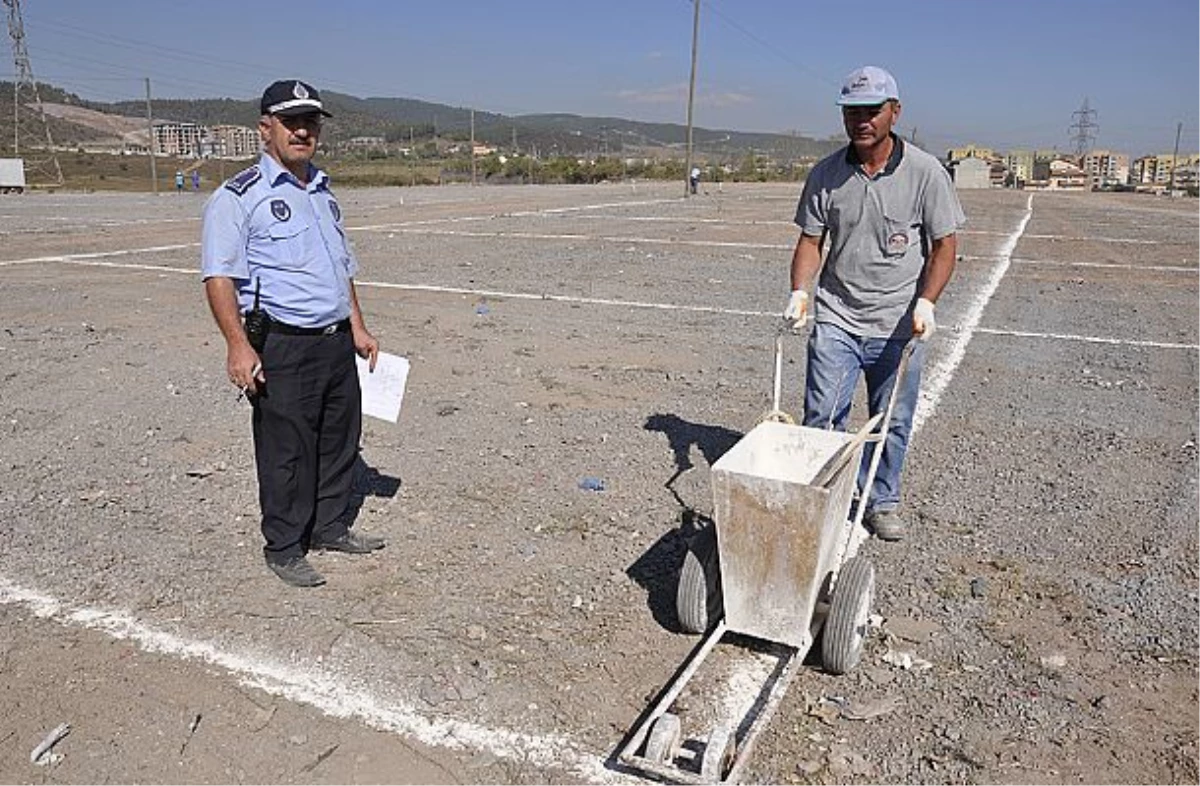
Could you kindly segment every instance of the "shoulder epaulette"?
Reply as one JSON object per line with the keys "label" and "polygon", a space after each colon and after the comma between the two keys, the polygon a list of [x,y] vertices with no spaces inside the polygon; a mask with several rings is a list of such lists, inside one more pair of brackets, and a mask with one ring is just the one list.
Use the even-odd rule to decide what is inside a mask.
{"label": "shoulder epaulette", "polygon": [[248,189],[262,177],[262,173],[257,165],[253,165],[227,180],[224,187],[229,190],[240,196],[244,195]]}

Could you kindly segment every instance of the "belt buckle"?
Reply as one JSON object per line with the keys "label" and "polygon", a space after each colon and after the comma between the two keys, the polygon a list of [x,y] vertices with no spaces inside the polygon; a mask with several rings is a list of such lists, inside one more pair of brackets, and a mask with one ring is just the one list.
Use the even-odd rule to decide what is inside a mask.
{"label": "belt buckle", "polygon": [[336,333],[338,329],[338,324],[336,322],[327,326],[322,330],[322,334],[326,336],[332,335]]}

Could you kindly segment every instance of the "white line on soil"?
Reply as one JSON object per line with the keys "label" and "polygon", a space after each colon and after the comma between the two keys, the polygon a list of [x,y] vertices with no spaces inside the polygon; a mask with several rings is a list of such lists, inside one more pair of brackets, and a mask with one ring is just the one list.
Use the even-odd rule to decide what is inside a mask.
{"label": "white line on soil", "polygon": [[978,325],[987,304],[999,286],[1009,266],[1012,253],[1032,216],[1032,194],[1027,199],[1026,209],[1017,226],[1002,244],[999,255],[999,262],[982,288],[974,294],[951,344],[950,351],[924,373],[918,403],[913,420],[910,436],[915,437],[923,424],[932,414],[962,359]]}
{"label": "white line on soil", "polygon": [[604,768],[604,753],[589,751],[574,740],[560,735],[535,735],[456,720],[426,718],[401,700],[388,702],[329,673],[326,668],[312,670],[279,663],[271,657],[249,652],[227,651],[210,642],[182,637],[144,624],[126,612],[65,604],[58,599],[17,585],[0,576],[0,604],[21,606],[36,616],[67,626],[96,630],[117,639],[135,642],[143,651],[207,663],[227,670],[244,685],[313,707],[332,717],[358,720],[375,729],[400,734],[430,746],[461,750],[484,750],[500,758],[527,763],[544,768],[559,768],[594,783],[629,783],[636,782]]}
{"label": "white line on soil", "polygon": [[791,250],[794,246],[787,244],[772,244],[739,242],[682,240],[675,238],[653,238],[591,235],[578,233],[489,232],[476,232],[457,230],[447,230],[416,228],[390,228],[395,232],[405,234],[475,238],[491,238],[549,240],[566,240],[596,242],[659,244],[686,246],[765,249],[774,250]]}
{"label": "white line on soil", "polygon": [[351,231],[399,231],[408,227],[492,220],[497,219],[560,214],[618,207],[646,206],[680,201],[677,198],[605,203],[502,213],[498,213],[395,222],[387,224],[367,225],[346,227]]}
{"label": "white line on soil", "polygon": [[[1153,265],[1124,263],[1080,262],[1024,258],[1011,258],[1010,263],[1016,265],[1034,265],[1128,270],[1168,272],[1181,272],[1196,276],[1199,272],[1195,266],[1175,265]],[[987,256],[965,255],[959,258],[963,261],[974,261],[994,262],[1000,259],[996,256]]]}
{"label": "white line on soil", "polygon": [[1169,342],[1163,342],[1143,340],[1106,338],[1075,335],[981,328],[975,328],[975,332],[993,335],[1081,342],[1110,345],[1169,349],[1200,350],[1200,345]]}

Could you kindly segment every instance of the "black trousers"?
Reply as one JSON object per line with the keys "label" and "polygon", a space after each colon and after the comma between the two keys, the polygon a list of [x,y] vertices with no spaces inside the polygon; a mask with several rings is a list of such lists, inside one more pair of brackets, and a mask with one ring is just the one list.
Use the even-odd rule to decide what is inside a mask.
{"label": "black trousers", "polygon": [[331,540],[346,533],[346,524],[341,518],[350,504],[354,469],[358,455],[362,421],[361,400],[351,333],[340,331],[331,335],[299,336],[270,333],[260,357],[267,382],[254,399],[252,423],[266,559],[277,562],[305,554],[312,539]]}

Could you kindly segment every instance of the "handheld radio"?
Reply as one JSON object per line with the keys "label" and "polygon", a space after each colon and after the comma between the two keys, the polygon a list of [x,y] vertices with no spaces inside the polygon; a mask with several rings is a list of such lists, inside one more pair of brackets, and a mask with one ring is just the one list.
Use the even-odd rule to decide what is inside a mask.
{"label": "handheld radio", "polygon": [[262,354],[269,327],[269,318],[266,312],[260,308],[260,295],[261,279],[257,279],[256,283],[255,296],[253,308],[246,313],[244,320],[244,328],[249,342],[256,352]]}

